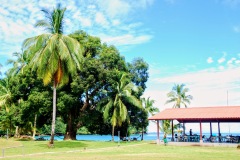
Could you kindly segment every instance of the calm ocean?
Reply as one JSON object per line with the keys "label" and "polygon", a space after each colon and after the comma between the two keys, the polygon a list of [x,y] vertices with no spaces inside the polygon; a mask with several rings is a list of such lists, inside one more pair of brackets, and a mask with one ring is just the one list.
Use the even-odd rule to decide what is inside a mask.
{"label": "calm ocean", "polygon": [[[111,135],[77,135],[77,140],[81,140],[98,141],[111,141],[112,138]],[[156,133],[150,133],[148,134],[144,134],[143,139],[146,140],[156,140],[157,137]],[[137,138],[137,140],[141,140],[141,134],[134,134],[129,137],[131,138]],[[49,140],[50,138],[50,136],[36,136],[35,139],[37,139],[41,137],[45,139],[45,140]],[[57,140],[63,140],[64,136],[55,136],[54,139]],[[114,139],[116,141],[118,141],[119,137],[117,136],[115,136]]]}
{"label": "calm ocean", "polygon": [[[98,141],[110,141],[111,139],[111,135],[77,135],[77,140],[81,140]],[[155,133],[147,133],[149,134],[144,134],[143,139],[146,140],[156,140],[157,138],[157,134]],[[130,136],[131,140],[133,138],[137,138],[137,140],[141,140],[141,134],[134,134]],[[50,138],[50,136],[37,136],[34,138],[38,139],[37,138],[41,137],[45,139],[45,140],[49,140]],[[63,140],[64,136],[55,136],[55,140],[59,140],[59,141]],[[202,134],[206,136],[207,137],[211,136],[210,135],[209,133],[204,133]],[[115,141],[118,141],[118,136],[116,136],[114,137]],[[234,136],[240,135],[240,134],[234,133],[231,134]],[[228,135],[228,133],[222,133],[222,136],[224,136]],[[160,139],[164,138],[163,137],[163,134],[160,134]],[[171,139],[171,135],[167,135],[168,139]],[[218,134],[216,133],[212,133],[216,135]]]}

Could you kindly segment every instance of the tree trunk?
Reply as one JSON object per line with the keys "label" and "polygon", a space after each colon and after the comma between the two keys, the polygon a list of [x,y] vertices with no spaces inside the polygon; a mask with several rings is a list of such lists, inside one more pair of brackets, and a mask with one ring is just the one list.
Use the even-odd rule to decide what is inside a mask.
{"label": "tree trunk", "polygon": [[11,138],[12,132],[12,118],[10,116],[10,129],[9,133],[11,134],[9,134]]}
{"label": "tree trunk", "polygon": [[112,127],[112,142],[114,142],[114,124]]}
{"label": "tree trunk", "polygon": [[52,126],[51,135],[50,142],[49,142],[52,146],[54,144],[54,140],[55,128],[56,112],[56,84],[54,81],[53,92],[53,107],[52,122]]}
{"label": "tree trunk", "polygon": [[75,123],[74,122],[74,114],[76,113],[73,113],[70,111],[69,110],[68,117],[66,131],[65,135],[64,136],[64,140],[76,140],[77,127]]}
{"label": "tree trunk", "polygon": [[36,124],[37,118],[37,114],[35,114],[34,123],[33,134],[32,138],[35,139],[36,129]]}
{"label": "tree trunk", "polygon": [[144,127],[142,127],[142,132],[141,141],[143,141],[144,131]]}
{"label": "tree trunk", "polygon": [[18,138],[19,136],[18,128],[20,127],[16,126],[15,132],[15,136],[14,137]]}

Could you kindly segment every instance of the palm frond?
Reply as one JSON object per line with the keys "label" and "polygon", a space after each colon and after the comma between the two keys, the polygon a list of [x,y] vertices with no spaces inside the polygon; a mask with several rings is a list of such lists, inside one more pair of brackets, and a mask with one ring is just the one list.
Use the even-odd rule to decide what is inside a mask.
{"label": "palm frond", "polygon": [[113,106],[113,102],[111,99],[104,107],[104,112],[103,116],[105,121],[109,118],[109,111]]}
{"label": "palm frond", "polygon": [[119,101],[120,114],[119,118],[121,119],[121,123],[120,121],[119,126],[121,126],[122,122],[124,122],[126,119],[127,115],[128,111],[127,113],[127,108],[122,101]]}
{"label": "palm frond", "polygon": [[46,29],[44,30],[50,31],[51,34],[51,24],[45,20],[40,20],[36,22],[38,23],[35,24],[35,27],[42,27]]}
{"label": "palm frond", "polygon": [[115,127],[117,123],[117,120],[118,118],[116,109],[114,109],[113,114],[111,118],[111,122],[113,127]]}
{"label": "palm frond", "polygon": [[140,108],[141,110],[143,107],[141,101],[134,96],[133,95],[129,95],[131,96],[125,97],[126,101],[128,101],[128,102],[136,107]]}
{"label": "palm frond", "polygon": [[0,82],[0,107],[1,107],[9,103],[10,103],[12,95],[11,96],[11,91],[9,89],[8,82],[8,78],[4,78],[6,79],[1,79]]}

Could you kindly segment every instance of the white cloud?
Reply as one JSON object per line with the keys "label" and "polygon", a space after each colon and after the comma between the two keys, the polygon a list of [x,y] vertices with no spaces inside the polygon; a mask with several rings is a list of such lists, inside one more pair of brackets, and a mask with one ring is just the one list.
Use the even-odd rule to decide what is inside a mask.
{"label": "white cloud", "polygon": [[219,70],[213,69],[209,70],[209,69],[196,72],[192,73],[187,73],[179,75],[159,78],[155,78],[151,83],[152,89],[151,87],[147,88],[146,92],[143,96],[150,97],[156,101],[157,106],[164,108],[172,106],[165,105],[167,98],[166,94],[170,91],[174,84],[179,84],[184,83],[190,90],[189,94],[191,94],[194,98],[190,106],[194,107],[199,106],[207,106],[226,105],[226,92],[229,91],[229,96],[231,92],[231,96],[229,98],[229,105],[238,105],[240,102],[239,96],[240,86],[240,80],[239,82],[240,76],[240,68],[230,68],[232,69]]}
{"label": "white cloud", "polygon": [[228,64],[232,64],[236,59],[237,58],[232,58],[226,63]]}
{"label": "white cloud", "polygon": [[131,9],[131,5],[128,2],[120,0],[107,0],[101,1],[103,0],[98,0],[97,2],[100,7],[104,10],[105,10],[107,15],[110,17],[115,17],[120,16],[127,15]]}
{"label": "white cloud", "polygon": [[218,66],[219,70],[224,70],[226,68],[223,66],[219,66],[219,68]]}
{"label": "white cloud", "polygon": [[109,43],[109,44],[113,44],[117,46],[130,45],[139,44],[144,43],[149,41],[152,37],[148,35],[144,35],[136,36],[131,34],[128,34],[124,35],[113,37],[112,36],[110,37],[106,35],[103,35],[101,36],[103,41]]}
{"label": "white cloud", "polygon": [[85,27],[91,27],[92,25],[92,23],[90,19],[88,18],[83,17],[79,17],[79,20],[82,26]]}
{"label": "white cloud", "polygon": [[213,61],[212,57],[208,57],[207,62],[207,63],[211,64],[209,63],[213,63]]}
{"label": "white cloud", "polygon": [[236,64],[240,64],[240,60],[236,60],[235,63]]}
{"label": "white cloud", "polygon": [[234,26],[233,28],[234,32],[239,33],[240,31],[240,26]]}
{"label": "white cloud", "polygon": [[95,9],[97,7],[94,5],[88,5],[88,7],[86,8],[91,9]]}
{"label": "white cloud", "polygon": [[141,8],[145,8],[152,5],[154,2],[154,0],[134,0],[130,1],[126,0],[107,0],[101,1],[103,0],[98,0],[96,1],[98,5],[108,16],[113,18],[125,16],[129,14],[129,13],[133,13],[136,9]]}
{"label": "white cloud", "polygon": [[115,26],[120,25],[120,21],[117,19],[113,19],[112,22],[113,26]]}
{"label": "white cloud", "polygon": [[223,63],[225,60],[225,58],[223,57],[219,59],[218,58],[218,63]]}
{"label": "white cloud", "polygon": [[226,52],[223,52],[223,56],[219,59],[218,60],[219,65],[220,64],[224,62],[226,59],[225,58],[227,54]]}
{"label": "white cloud", "polygon": [[222,3],[225,5],[227,5],[231,7],[235,7],[239,5],[240,5],[240,0],[222,0]]}
{"label": "white cloud", "polygon": [[104,13],[98,12],[97,11],[95,18],[96,23],[97,23],[103,27],[106,28],[104,27],[108,28],[109,26],[108,27],[109,24],[107,20],[103,14]]}
{"label": "white cloud", "polygon": [[[153,0],[128,1],[126,0],[114,0],[82,1],[80,2],[76,0],[72,1],[65,1],[61,2],[63,7],[67,7],[65,18],[64,32],[67,34],[80,29],[87,31],[90,35],[100,36],[101,39],[105,39],[108,42],[115,45],[126,46],[145,43],[151,40],[152,36],[149,30],[142,28],[142,23],[131,20],[128,17],[138,13],[139,9],[145,8],[153,4]],[[44,18],[43,14],[41,11],[42,8],[53,9],[59,1],[57,0],[50,0],[48,1],[44,0],[40,1],[30,0],[17,0],[10,3],[6,0],[2,0],[0,8],[0,54],[7,54],[10,56],[14,52],[19,50],[24,39],[41,34],[44,30],[34,27],[35,22]]]}
{"label": "white cloud", "polygon": [[130,5],[138,7],[145,8],[152,5],[153,4],[155,0],[136,0],[131,2],[133,3]]}

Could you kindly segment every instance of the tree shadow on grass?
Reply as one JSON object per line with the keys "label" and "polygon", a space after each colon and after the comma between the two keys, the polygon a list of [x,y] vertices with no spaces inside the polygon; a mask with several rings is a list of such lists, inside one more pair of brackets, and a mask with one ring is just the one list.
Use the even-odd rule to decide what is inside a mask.
{"label": "tree shadow on grass", "polygon": [[[88,146],[88,145],[82,142],[78,141],[54,141],[54,148],[67,148],[71,149],[72,148],[84,148]],[[37,145],[40,147],[44,147],[45,148],[49,146],[47,144],[50,142],[46,141],[46,144],[41,144]]]}

